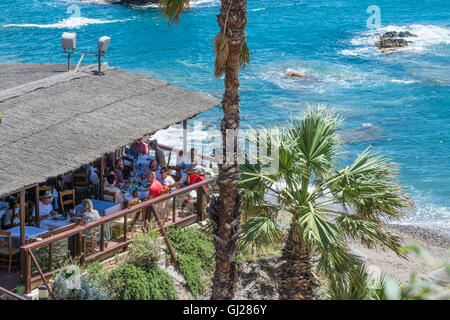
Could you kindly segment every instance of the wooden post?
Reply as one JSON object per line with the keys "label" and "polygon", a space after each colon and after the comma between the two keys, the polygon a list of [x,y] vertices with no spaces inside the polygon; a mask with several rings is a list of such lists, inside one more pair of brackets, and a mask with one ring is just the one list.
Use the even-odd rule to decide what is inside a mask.
{"label": "wooden post", "polygon": [[127,241],[127,214],[125,214],[124,217],[124,238],[123,240],[124,242]]}
{"label": "wooden post", "polygon": [[34,216],[35,222],[35,226],[39,228],[40,226],[40,217],[39,200],[39,186],[38,184],[35,188],[35,218]]}
{"label": "wooden post", "polygon": [[167,246],[171,255],[171,257],[175,266],[178,268],[178,264],[176,258],[176,256],[174,252],[169,239],[165,230],[164,226],[159,218],[159,217],[153,205],[153,203],[150,207],[153,214],[159,225]]}
{"label": "wooden post", "polygon": [[[81,237],[81,257],[80,262],[83,264],[85,262],[85,258],[87,254],[86,241],[86,236],[83,234]],[[95,231],[94,229],[93,231]],[[95,232],[94,233],[95,235]]]}
{"label": "wooden post", "polygon": [[20,192],[20,242],[21,246],[25,245],[25,190],[23,187]]}
{"label": "wooden post", "polygon": [[197,188],[197,206],[199,213],[201,221],[204,221],[206,218],[206,210],[205,208],[203,198],[204,200],[203,186],[201,186]]}
{"label": "wooden post", "polygon": [[21,263],[22,281],[24,285],[25,289],[25,293],[29,294],[30,292],[31,294],[31,261],[29,257],[28,252],[26,249],[21,249]]}
{"label": "wooden post", "polygon": [[183,155],[186,156],[187,154],[187,148],[188,150],[187,143],[187,119],[183,120]]}
{"label": "wooden post", "polygon": [[103,200],[104,181],[104,157],[101,157],[100,160],[100,178],[99,196],[100,200]]}
{"label": "wooden post", "polygon": [[49,243],[49,271],[52,271],[53,269],[53,243]]}
{"label": "wooden post", "polygon": [[[38,270],[39,274],[40,274],[43,281],[49,293],[54,300],[54,297],[51,289],[44,275],[31,250],[32,249],[28,249],[28,253],[31,257],[35,265]],[[31,273],[31,270],[30,271]]]}
{"label": "wooden post", "polygon": [[173,210],[172,215],[173,215],[172,219],[174,224],[176,221],[176,196],[174,196],[173,199],[173,208],[172,208]]}
{"label": "wooden post", "polygon": [[105,249],[104,232],[105,234],[105,224],[101,224],[101,228],[100,235],[101,236],[100,243],[100,251],[104,251]]}

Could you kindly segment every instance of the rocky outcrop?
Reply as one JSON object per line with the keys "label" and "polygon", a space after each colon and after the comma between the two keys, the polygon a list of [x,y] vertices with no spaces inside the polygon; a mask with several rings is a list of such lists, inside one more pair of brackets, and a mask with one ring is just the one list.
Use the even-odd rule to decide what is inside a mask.
{"label": "rocky outcrop", "polygon": [[384,54],[387,50],[392,51],[396,49],[408,46],[413,41],[408,41],[402,38],[411,37],[416,37],[418,36],[408,31],[401,31],[399,32],[395,31],[387,32],[380,36],[380,41],[375,42],[375,46],[380,49]]}
{"label": "rocky outcrop", "polygon": [[288,77],[297,78],[301,78],[304,77],[300,74],[295,72],[288,72],[287,75]]}
{"label": "rocky outcrop", "polygon": [[250,262],[248,261],[244,262],[241,268],[242,272],[235,296],[235,299],[252,300],[279,300],[280,298],[277,278],[279,279],[282,268],[281,266],[287,262],[278,255],[270,255],[259,258],[256,262]]}

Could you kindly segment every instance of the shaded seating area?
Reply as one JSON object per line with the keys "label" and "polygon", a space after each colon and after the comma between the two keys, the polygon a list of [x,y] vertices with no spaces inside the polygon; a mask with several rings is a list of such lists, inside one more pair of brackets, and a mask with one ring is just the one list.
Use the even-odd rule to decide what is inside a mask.
{"label": "shaded seating area", "polygon": [[[0,107],[4,116],[0,128],[0,215],[2,219],[0,242],[1,250],[7,252],[7,268],[0,270],[0,284],[8,283],[8,287],[22,283],[27,293],[36,286],[47,281],[61,266],[60,262],[64,257],[81,258],[83,262],[103,259],[127,248],[134,234],[155,227],[164,234],[166,226],[188,224],[205,217],[204,205],[198,205],[194,213],[188,216],[180,214],[179,205],[187,193],[199,192],[203,198],[203,186],[212,184],[215,180],[207,178],[196,185],[186,184],[190,173],[173,165],[169,172],[175,180],[154,197],[150,197],[150,186],[144,171],[149,161],[156,158],[155,154],[140,154],[133,151],[133,143],[175,123],[186,125],[187,120],[220,104],[219,100],[204,94],[185,90],[159,80],[110,67],[103,68],[103,75],[96,74],[94,65],[83,67],[77,72],[66,72],[66,65],[0,64]],[[121,205],[115,198],[105,199],[106,176],[115,171],[118,158],[124,162],[123,179],[117,187],[126,201]],[[89,198],[101,218],[87,223],[80,219],[80,205]],[[170,165],[171,153],[180,151],[160,144],[159,148],[165,152],[164,162]],[[20,275],[14,272],[14,266],[19,266]],[[114,224],[120,220],[121,227]],[[184,134],[183,141],[188,141]],[[16,75],[12,80],[10,74]]]}

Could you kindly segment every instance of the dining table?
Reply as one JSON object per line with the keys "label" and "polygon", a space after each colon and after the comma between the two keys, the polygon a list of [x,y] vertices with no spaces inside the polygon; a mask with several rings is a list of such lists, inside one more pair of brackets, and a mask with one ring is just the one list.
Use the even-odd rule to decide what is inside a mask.
{"label": "dining table", "polygon": [[[25,226],[25,239],[36,237],[49,231],[45,229],[29,226]],[[11,234],[12,240],[12,247],[15,248],[19,248],[20,246],[20,226],[16,226],[16,227],[11,228],[4,231],[12,233]],[[0,236],[0,239],[5,240],[7,240],[5,236]]]}
{"label": "dining table", "polygon": [[[121,205],[118,203],[94,199],[89,199],[91,200],[93,204],[93,208],[98,211],[99,215],[103,217],[112,214],[121,210]],[[75,214],[82,214],[83,212],[82,208],[82,204],[78,204],[75,208]]]}
{"label": "dining table", "polygon": [[46,219],[40,220],[40,226],[38,226],[42,229],[46,229],[50,231],[66,226],[72,223],[70,219],[70,217],[68,214],[66,219],[63,218],[61,214],[57,216],[51,217]]}

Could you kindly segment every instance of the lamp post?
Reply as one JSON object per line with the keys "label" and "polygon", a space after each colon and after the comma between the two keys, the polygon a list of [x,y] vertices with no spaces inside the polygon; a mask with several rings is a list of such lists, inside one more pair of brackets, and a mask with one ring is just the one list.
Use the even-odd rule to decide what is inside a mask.
{"label": "lamp post", "polygon": [[68,54],[68,71],[72,70],[71,69],[71,55],[75,54],[82,55],[75,70],[76,72],[85,55],[96,56],[98,60],[98,72],[101,73],[101,57],[104,56],[108,48],[111,38],[107,36],[102,36],[98,41],[97,49],[98,53],[97,54],[89,53],[81,53],[75,52],[76,46],[76,33],[72,33],[64,32],[62,36],[62,45],[64,52]]}

